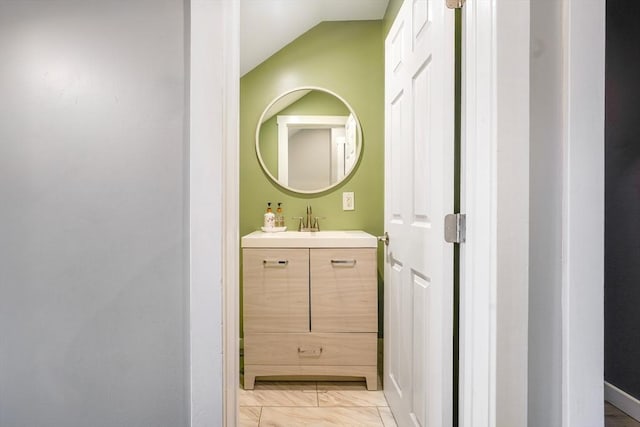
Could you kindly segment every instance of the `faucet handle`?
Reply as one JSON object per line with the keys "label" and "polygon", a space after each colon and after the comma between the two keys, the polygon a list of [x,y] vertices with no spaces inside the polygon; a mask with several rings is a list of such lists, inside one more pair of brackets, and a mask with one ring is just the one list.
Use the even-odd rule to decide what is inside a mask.
{"label": "faucet handle", "polygon": [[302,231],[303,225],[303,221],[304,217],[300,216],[296,217],[292,217],[292,219],[297,219],[299,220],[298,231]]}
{"label": "faucet handle", "polygon": [[326,217],[319,217],[315,216],[314,219],[313,228],[317,230],[315,231],[320,231],[319,223],[319,219],[326,219]]}

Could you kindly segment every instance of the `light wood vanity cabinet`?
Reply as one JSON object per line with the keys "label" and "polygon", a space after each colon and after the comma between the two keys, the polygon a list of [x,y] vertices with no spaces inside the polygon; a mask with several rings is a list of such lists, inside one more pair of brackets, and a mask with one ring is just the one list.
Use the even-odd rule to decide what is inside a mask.
{"label": "light wood vanity cabinet", "polygon": [[308,250],[302,249],[243,249],[243,322],[245,334],[252,333],[307,332],[309,328],[309,261]]}
{"label": "light wood vanity cabinet", "polygon": [[244,335],[244,389],[252,389],[257,376],[342,376],[365,377],[368,389],[377,389],[377,272],[375,247],[337,248],[283,248],[243,247],[243,313]]}
{"label": "light wood vanity cabinet", "polygon": [[350,249],[310,249],[310,261],[311,324],[313,332],[377,332],[377,307],[376,250],[372,248],[354,248]]}

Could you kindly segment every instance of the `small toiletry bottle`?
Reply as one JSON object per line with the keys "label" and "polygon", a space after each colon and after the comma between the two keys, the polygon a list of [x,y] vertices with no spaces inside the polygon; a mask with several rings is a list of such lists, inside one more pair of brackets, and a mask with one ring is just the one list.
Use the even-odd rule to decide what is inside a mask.
{"label": "small toiletry bottle", "polygon": [[266,213],[264,215],[264,227],[267,228],[274,228],[275,226],[275,216],[271,208],[271,202],[268,202],[268,205]]}
{"label": "small toiletry bottle", "polygon": [[278,201],[278,206],[276,212],[276,218],[275,223],[276,227],[284,227],[284,218],[281,207],[282,203]]}

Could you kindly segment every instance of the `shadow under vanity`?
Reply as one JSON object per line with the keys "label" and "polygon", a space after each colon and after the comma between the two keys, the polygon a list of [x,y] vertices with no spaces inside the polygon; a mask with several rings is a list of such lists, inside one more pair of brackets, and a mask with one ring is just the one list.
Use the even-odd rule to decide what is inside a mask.
{"label": "shadow under vanity", "polygon": [[244,290],[243,308],[244,324],[244,389],[253,389],[255,378],[262,376],[336,376],[365,377],[368,390],[377,390],[377,278],[376,237],[361,231],[336,231],[265,233],[258,231],[242,237]]}

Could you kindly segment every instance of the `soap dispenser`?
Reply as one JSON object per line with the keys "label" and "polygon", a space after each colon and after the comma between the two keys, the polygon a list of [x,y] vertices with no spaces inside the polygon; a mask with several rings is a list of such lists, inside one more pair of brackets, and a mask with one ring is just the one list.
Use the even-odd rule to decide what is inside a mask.
{"label": "soap dispenser", "polygon": [[282,202],[278,202],[277,205],[276,215],[275,220],[275,226],[278,227],[283,227],[285,226],[285,222],[283,214],[281,204],[282,206]]}
{"label": "soap dispenser", "polygon": [[275,226],[275,215],[272,211],[271,204],[271,202],[268,202],[267,206],[267,210],[265,214],[264,215],[264,228],[274,228]]}

